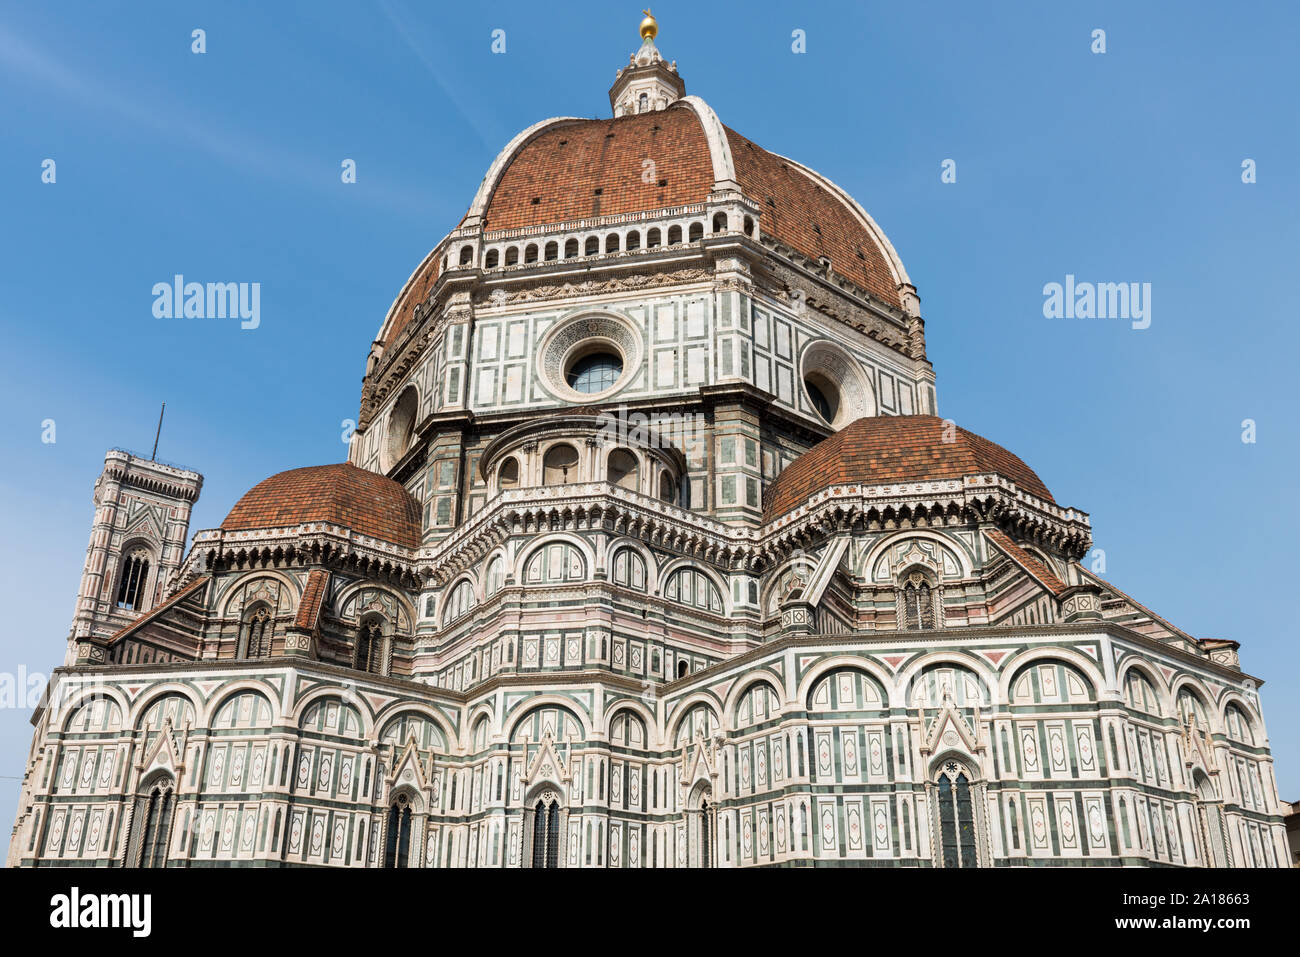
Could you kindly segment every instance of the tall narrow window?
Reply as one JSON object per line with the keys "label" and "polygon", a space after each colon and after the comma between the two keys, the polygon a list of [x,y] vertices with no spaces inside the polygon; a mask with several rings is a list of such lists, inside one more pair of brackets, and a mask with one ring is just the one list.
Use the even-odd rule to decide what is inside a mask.
{"label": "tall narrow window", "polygon": [[938,778],[938,795],[942,866],[956,868],[972,868],[978,866],[973,808],[970,791],[970,781],[965,769],[957,763],[951,761],[946,763]]}
{"label": "tall narrow window", "polygon": [[269,657],[271,652],[271,641],[273,634],[273,625],[270,613],[266,606],[260,606],[250,617],[246,626],[245,657],[251,659]]}
{"label": "tall narrow window", "polygon": [[912,575],[902,588],[902,630],[911,630],[930,629],[935,627],[935,618],[933,594],[930,584],[918,575]]}
{"label": "tall narrow window", "polygon": [[406,868],[409,864],[412,822],[412,810],[408,796],[401,793],[390,807],[385,862],[385,868]]}
{"label": "tall narrow window", "polygon": [[358,633],[356,653],[356,669],[376,674],[382,674],[383,660],[383,640],[382,627],[378,621],[363,623]]}
{"label": "tall narrow window", "polygon": [[709,868],[713,866],[712,855],[712,846],[713,838],[711,824],[713,808],[709,800],[705,799],[701,802],[700,812],[701,816],[700,829],[700,867]]}
{"label": "tall narrow window", "polygon": [[121,568],[116,604],[118,608],[135,611],[143,610],[145,601],[145,592],[150,565],[148,552],[143,549],[135,549],[124,559]]}
{"label": "tall narrow window", "polygon": [[174,801],[173,780],[169,777],[163,777],[156,780],[145,793],[137,797],[134,820],[139,833],[137,866],[144,868],[163,868],[166,863]]}
{"label": "tall narrow window", "polygon": [[552,794],[547,794],[538,800],[533,810],[531,868],[557,868],[559,857],[560,829],[560,815],[558,799]]}

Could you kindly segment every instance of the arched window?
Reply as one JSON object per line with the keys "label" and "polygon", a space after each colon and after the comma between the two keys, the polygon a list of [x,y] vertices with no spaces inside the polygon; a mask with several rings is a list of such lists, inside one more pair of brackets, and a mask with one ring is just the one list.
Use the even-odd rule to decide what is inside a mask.
{"label": "arched window", "polygon": [[568,259],[577,257],[579,254],[579,241],[575,238],[570,238],[565,242],[564,258]]}
{"label": "arched window", "polygon": [[635,456],[625,449],[617,449],[610,453],[607,463],[607,483],[636,491],[638,479],[638,462]]}
{"label": "arched window", "polygon": [[1251,726],[1249,720],[1238,706],[1230,703],[1225,710],[1225,726],[1230,740],[1250,745],[1254,744]]}
{"label": "arched window", "polygon": [[551,791],[541,796],[534,806],[532,813],[532,849],[530,866],[534,868],[557,868],[559,864],[559,852],[561,825],[558,796]]}
{"label": "arched window", "polygon": [[580,356],[570,363],[565,375],[565,380],[569,387],[577,392],[585,394],[595,394],[605,392],[616,385],[623,372],[623,360],[619,354],[613,351],[599,350]]}
{"label": "arched window", "polygon": [[517,264],[519,260],[519,251],[517,246],[511,246],[507,248],[505,256],[505,266],[512,266]]}
{"label": "arched window", "polygon": [[1161,712],[1160,702],[1153,684],[1138,668],[1130,668],[1124,677],[1125,700],[1129,708],[1148,714],[1159,716]]}
{"label": "arched window", "polygon": [[635,250],[640,248],[640,233],[635,230],[628,233],[625,244],[625,249],[630,251]]}
{"label": "arched window", "polygon": [[504,562],[499,554],[488,563],[484,579],[484,591],[485,597],[489,597],[501,590],[504,584]]}
{"label": "arched window", "polygon": [[605,253],[613,253],[619,251],[619,235],[616,233],[611,233],[606,236],[605,249]]}
{"label": "arched window", "polygon": [[665,471],[660,473],[659,490],[659,496],[662,501],[674,504],[676,503],[676,486],[669,472]]}
{"label": "arched window", "polygon": [[715,233],[725,232],[728,227],[728,219],[725,213],[720,212],[714,215],[712,223],[712,231]]}
{"label": "arched window", "polygon": [[401,394],[394,405],[389,417],[384,452],[385,468],[390,468],[402,459],[411,448],[415,437],[415,428],[418,410],[418,392],[414,386],[408,386]]}
{"label": "arched window", "polygon": [[632,548],[628,547],[623,547],[616,552],[612,561],[612,577],[615,584],[641,591],[645,591],[647,586],[645,562],[641,555]]}
{"label": "arched window", "polygon": [[647,111],[649,107],[648,93],[641,93],[638,100],[638,113],[642,113]]}
{"label": "arched window", "polygon": [[143,611],[146,600],[146,589],[150,567],[149,552],[143,548],[135,548],[127,555],[121,566],[116,604],[118,608],[135,611]]}
{"label": "arched window", "polygon": [[941,862],[943,867],[970,868],[978,866],[974,813],[969,775],[965,767],[955,761],[945,761],[937,777],[937,795]]}
{"label": "arched window", "polygon": [[579,478],[579,456],[577,451],[571,444],[557,444],[548,449],[543,460],[544,484],[549,485],[561,485],[577,482]]}
{"label": "arched window", "polygon": [[160,775],[147,784],[145,790],[136,798],[133,822],[136,838],[134,845],[134,866],[145,868],[160,868],[166,865],[174,805],[174,780],[168,775]]}
{"label": "arched window", "polygon": [[686,677],[689,673],[689,662],[684,660],[679,660],[677,667],[677,675],[678,679]]}
{"label": "arched window", "polygon": [[536,244],[529,244],[525,249],[525,263],[529,264],[537,262],[538,257],[538,248]]}
{"label": "arched window", "polygon": [[901,608],[900,622],[902,630],[918,630],[935,628],[934,596],[930,585],[919,572],[914,572],[905,580],[899,596]]}
{"label": "arched window", "polygon": [[519,464],[517,459],[510,457],[503,462],[498,472],[498,485],[500,489],[505,489],[517,487],[519,483]]}
{"label": "arched window", "polygon": [[589,256],[598,255],[600,251],[599,237],[591,236],[586,241],[584,255]]}
{"label": "arched window", "polygon": [[754,236],[754,221],[752,217],[746,216],[744,219],[744,232],[750,236]]}
{"label": "arched window", "polygon": [[459,265],[466,266],[470,264],[472,260],[473,250],[471,246],[467,245],[460,249]]}
{"label": "arched window", "polygon": [[701,240],[704,234],[704,228],[703,223],[697,222],[691,224],[689,228],[689,242],[695,242]]}
{"label": "arched window", "polygon": [[559,259],[559,250],[558,243],[554,241],[547,243],[545,247],[544,258],[547,261],[553,261]]}
{"label": "arched window", "polygon": [[572,544],[557,542],[541,546],[532,553],[527,562],[524,573],[524,581],[530,584],[543,583],[554,583],[584,580],[586,576],[586,564],[580,551]]}
{"label": "arched window", "polygon": [[633,748],[644,748],[648,740],[645,724],[637,715],[625,709],[615,716],[611,723],[610,739],[612,745]]}
{"label": "arched window", "polygon": [[667,245],[673,245],[682,244],[682,229],[680,225],[674,225],[669,228],[667,235]]}
{"label": "arched window", "polygon": [[703,573],[689,567],[683,567],[674,572],[665,585],[664,594],[668,600],[675,601],[717,614],[722,614],[724,607],[720,591],[710,578]]}
{"label": "arched window", "polygon": [[362,623],[358,632],[355,667],[359,670],[375,674],[383,674],[383,659],[384,639],[382,625],[377,619]]}
{"label": "arched window", "polygon": [[387,842],[384,867],[389,868],[405,868],[409,866],[409,856],[411,841],[412,819],[412,809],[408,795],[401,792],[389,808]]}
{"label": "arched window", "polygon": [[500,260],[500,255],[499,250],[494,248],[488,251],[486,255],[486,267],[490,269],[498,267]]}
{"label": "arched window", "polygon": [[274,631],[274,623],[268,607],[260,604],[248,617],[245,626],[244,657],[250,659],[271,657],[271,643]]}
{"label": "arched window", "polygon": [[473,587],[470,581],[466,579],[459,582],[449,594],[443,617],[443,625],[446,626],[467,613],[475,606],[476,602]]}
{"label": "arched window", "polygon": [[1178,712],[1184,724],[1190,724],[1194,722],[1199,729],[1208,730],[1209,726],[1204,705],[1199,695],[1183,686],[1178,693],[1176,703]]}
{"label": "arched window", "polygon": [[646,244],[647,248],[658,248],[662,243],[662,236],[660,228],[653,228],[648,231]]}

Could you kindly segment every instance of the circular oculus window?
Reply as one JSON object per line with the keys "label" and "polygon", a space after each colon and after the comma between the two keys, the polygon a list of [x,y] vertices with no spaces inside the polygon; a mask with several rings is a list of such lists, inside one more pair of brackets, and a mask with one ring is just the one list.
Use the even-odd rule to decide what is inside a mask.
{"label": "circular oculus window", "polygon": [[802,381],[808,405],[816,416],[832,427],[838,429],[859,418],[876,414],[874,392],[866,375],[857,361],[843,349],[825,340],[812,343],[805,351],[802,360]]}
{"label": "circular oculus window", "polygon": [[539,360],[543,380],[557,396],[572,401],[581,401],[608,395],[627,384],[639,361],[641,348],[639,331],[625,320],[610,315],[586,315],[563,321],[548,333],[541,346]]}

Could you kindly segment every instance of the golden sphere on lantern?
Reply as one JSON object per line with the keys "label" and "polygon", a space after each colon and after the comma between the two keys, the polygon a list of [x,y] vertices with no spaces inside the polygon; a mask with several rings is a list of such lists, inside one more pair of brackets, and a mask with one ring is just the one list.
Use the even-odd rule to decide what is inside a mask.
{"label": "golden sphere on lantern", "polygon": [[654,40],[658,32],[658,26],[657,21],[648,9],[643,10],[645,17],[641,22],[639,28],[641,36],[643,40]]}

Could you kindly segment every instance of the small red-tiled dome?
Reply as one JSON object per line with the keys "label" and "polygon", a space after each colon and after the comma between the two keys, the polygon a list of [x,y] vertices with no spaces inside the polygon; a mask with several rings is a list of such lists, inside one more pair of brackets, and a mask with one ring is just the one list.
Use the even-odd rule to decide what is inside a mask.
{"label": "small red-tiled dome", "polygon": [[418,547],[421,533],[420,508],[415,499],[398,483],[384,476],[346,463],[287,470],[265,479],[242,496],[220,526],[227,531],[282,527],[321,522],[344,526],[358,533],[412,548]]}
{"label": "small red-tiled dome", "polygon": [[832,486],[858,484],[874,485],[954,479],[980,474],[998,474],[1014,482],[1021,489],[1046,500],[1055,502],[1045,484],[1019,457],[985,438],[955,426],[945,442],[945,419],[928,415],[862,417],[821,442],[792,462],[766,490],[764,510],[765,519],[774,519],[806,502],[809,497]]}

